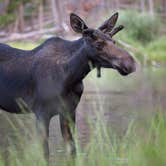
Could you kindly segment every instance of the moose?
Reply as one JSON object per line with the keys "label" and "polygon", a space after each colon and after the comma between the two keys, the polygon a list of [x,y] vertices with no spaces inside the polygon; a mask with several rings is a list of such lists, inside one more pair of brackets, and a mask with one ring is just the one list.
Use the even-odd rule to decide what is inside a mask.
{"label": "moose", "polygon": [[[49,156],[48,138],[49,134],[49,125],[51,118],[55,115],[59,114],[62,135],[66,144],[73,155],[76,151],[73,136],[76,117],[76,108],[83,92],[83,83],[82,81],[89,72],[95,68],[97,69],[98,76],[100,76],[100,68],[111,68],[116,70],[123,76],[130,74],[136,70],[136,63],[133,57],[126,51],[122,48],[118,47],[112,37],[118,32],[123,29],[122,25],[115,27],[118,17],[118,13],[115,13],[98,28],[94,29],[89,28],[81,18],[72,12],[70,15],[70,23],[73,30],[83,36],[75,41],[70,41],[57,37],[52,37],[48,39],[41,45],[31,50],[23,50],[14,48],[4,44],[0,44],[0,108],[6,112],[21,114],[19,113],[33,112],[36,117],[36,127],[39,134],[43,134],[41,138],[45,156],[47,160]],[[25,112],[21,109],[19,100],[27,104],[28,108]]]}

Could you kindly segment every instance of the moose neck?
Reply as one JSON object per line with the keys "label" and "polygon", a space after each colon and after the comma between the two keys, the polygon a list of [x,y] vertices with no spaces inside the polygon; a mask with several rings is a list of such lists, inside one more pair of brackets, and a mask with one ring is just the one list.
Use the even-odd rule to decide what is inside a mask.
{"label": "moose neck", "polygon": [[70,60],[68,61],[67,66],[67,77],[66,82],[68,86],[72,86],[78,83],[84,79],[84,78],[91,70],[92,69],[90,65],[91,61],[90,63],[89,57],[88,59],[90,53],[88,51],[84,43],[83,39],[81,39],[76,42],[82,42],[80,43],[82,44],[78,43],[80,47],[72,54],[74,54]]}

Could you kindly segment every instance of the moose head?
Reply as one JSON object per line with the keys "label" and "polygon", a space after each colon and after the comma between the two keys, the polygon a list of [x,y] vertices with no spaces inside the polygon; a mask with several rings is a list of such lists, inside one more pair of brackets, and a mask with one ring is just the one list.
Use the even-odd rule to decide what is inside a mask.
{"label": "moose head", "polygon": [[100,77],[100,68],[102,67],[107,68],[111,68],[115,69],[122,75],[127,75],[135,71],[136,69],[136,64],[134,58],[125,50],[117,46],[115,41],[111,38],[118,32],[124,28],[122,25],[115,27],[118,17],[118,13],[113,14],[110,18],[103,23],[98,29],[92,29],[88,27],[85,23],[80,17],[73,13],[70,16],[70,21],[72,29],[76,32],[82,34],[83,40],[84,38],[85,43],[88,53],[90,52],[89,57],[90,61],[92,62],[93,66],[97,68],[98,73],[98,77]]}

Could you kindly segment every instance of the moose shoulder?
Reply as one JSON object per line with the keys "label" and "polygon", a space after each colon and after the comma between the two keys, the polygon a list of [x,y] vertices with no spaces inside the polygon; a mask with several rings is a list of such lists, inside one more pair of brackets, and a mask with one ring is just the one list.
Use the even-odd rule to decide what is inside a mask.
{"label": "moose shoulder", "polygon": [[[70,17],[71,26],[75,32],[79,33],[83,36],[79,39],[74,41],[68,41],[57,37],[48,39],[38,47],[32,50],[28,51],[17,49],[4,44],[0,44],[0,108],[11,113],[22,113],[18,101],[22,100],[27,104],[29,109],[36,115],[38,131],[45,137],[42,140],[46,158],[48,158],[49,151],[48,148],[48,144],[49,126],[50,120],[54,115],[59,114],[60,116],[61,131],[65,141],[70,147],[71,152],[75,152],[74,142],[69,124],[74,128],[75,120],[75,109],[78,104],[83,91],[83,87],[82,80],[92,69],[97,68],[98,72],[98,76],[100,76],[100,68],[103,67],[115,69],[122,75],[127,75],[135,71],[135,62],[128,52],[121,48],[117,47],[112,37],[114,35],[124,27],[122,26],[114,27],[118,18],[118,13],[115,13],[97,29],[90,29],[81,18],[75,14],[71,14]],[[89,66],[89,61],[92,65],[92,67]]]}

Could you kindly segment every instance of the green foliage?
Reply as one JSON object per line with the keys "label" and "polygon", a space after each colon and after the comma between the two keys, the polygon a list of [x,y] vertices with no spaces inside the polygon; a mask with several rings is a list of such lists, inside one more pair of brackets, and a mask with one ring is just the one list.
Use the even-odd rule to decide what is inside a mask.
{"label": "green foliage", "polygon": [[[5,26],[10,23],[14,21],[16,19],[16,15],[15,11],[17,10],[20,3],[24,3],[24,4],[32,1],[30,0],[21,0],[23,1],[17,0],[14,0],[10,1],[10,2],[8,6],[7,5],[7,9],[5,13],[6,14],[0,15],[0,25],[1,27]],[[37,2],[38,2],[38,0],[34,1]]]}
{"label": "green foliage", "polygon": [[7,13],[9,13],[13,12],[16,8],[16,6],[17,8],[20,2],[20,0],[13,0],[15,1],[10,1],[10,2],[7,8]]}
{"label": "green foliage", "polygon": [[165,156],[166,150],[166,121],[165,117],[163,113],[159,111],[156,114],[152,119],[147,128],[144,134],[144,136],[140,135],[137,135],[135,139],[135,145],[130,146],[130,164],[128,165],[133,165],[138,166],[142,165],[143,166],[151,165],[154,166],[158,165],[163,166],[166,164],[166,160]]}
{"label": "green foliage", "polygon": [[20,0],[22,1],[18,0],[12,0],[14,1],[10,1],[10,2],[7,9],[7,13],[9,13],[15,11],[20,3],[27,3],[32,1],[30,0]]}
{"label": "green foliage", "polygon": [[20,0],[13,0],[15,1],[10,1],[9,5],[7,6],[7,10],[5,14],[1,15],[0,16],[0,25],[1,27],[5,26],[10,23],[14,21],[16,17],[15,13],[14,12],[14,11],[20,2]]}
{"label": "green foliage", "polygon": [[133,11],[122,11],[121,16],[119,20],[120,24],[123,24],[125,27],[124,33],[125,33],[130,37],[141,42],[146,43],[154,39],[157,35],[159,31],[160,21],[158,17],[149,15],[148,13],[141,13]]}
{"label": "green foliage", "polygon": [[2,27],[6,25],[15,20],[15,14],[6,14],[4,15],[0,15],[0,26]]}
{"label": "green foliage", "polygon": [[36,8],[35,4],[36,5],[37,4],[27,3],[24,7],[24,16],[27,17],[31,17],[33,12],[35,12]]}
{"label": "green foliage", "polygon": [[152,59],[156,61],[162,62],[166,62],[166,38],[164,37],[160,38],[157,38],[159,39],[155,40],[148,44],[146,48],[145,49],[146,53],[148,54],[150,59]]}
{"label": "green foliage", "polygon": [[[134,55],[141,63],[148,63],[153,61],[158,62],[164,64],[166,63],[166,53],[165,55],[166,49],[166,37],[161,37],[159,34],[160,20],[156,17],[152,18],[150,15],[146,14],[141,14],[133,12],[126,11],[122,11],[121,16],[119,22],[119,24],[123,24],[125,25],[125,29],[121,32],[116,35],[116,38],[121,40],[125,42],[130,45],[132,49],[129,49]],[[129,48],[124,48],[127,49]]]}

